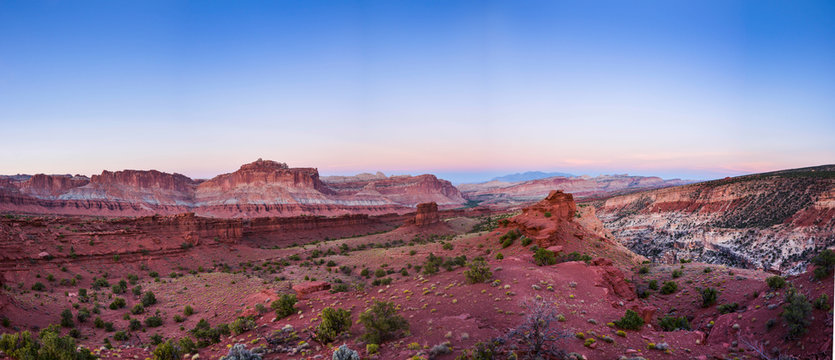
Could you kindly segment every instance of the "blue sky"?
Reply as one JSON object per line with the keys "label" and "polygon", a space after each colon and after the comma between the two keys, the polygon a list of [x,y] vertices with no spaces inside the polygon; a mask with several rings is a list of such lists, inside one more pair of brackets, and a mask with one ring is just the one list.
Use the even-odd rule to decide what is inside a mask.
{"label": "blue sky", "polygon": [[0,124],[5,135],[0,143],[0,173],[97,173],[104,169],[155,169],[204,178],[232,170],[259,157],[319,168],[323,174],[347,174],[379,170],[389,173],[436,173],[458,182],[486,179],[499,174],[529,170],[562,171],[580,174],[623,173],[699,179],[835,162],[835,3],[828,1],[368,1],[142,1],[6,1],[0,2]]}

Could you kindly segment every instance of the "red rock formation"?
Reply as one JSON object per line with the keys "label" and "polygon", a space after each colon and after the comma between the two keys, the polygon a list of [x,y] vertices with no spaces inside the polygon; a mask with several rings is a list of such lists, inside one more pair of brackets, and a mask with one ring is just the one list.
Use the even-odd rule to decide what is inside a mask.
{"label": "red rock formation", "polygon": [[527,208],[523,209],[523,213],[534,213],[541,214],[550,213],[551,217],[558,221],[571,221],[574,217],[577,211],[577,208],[572,194],[566,193],[560,190],[555,190],[550,192],[545,199]]}
{"label": "red rock formation", "polygon": [[432,202],[433,203],[424,203],[418,204],[416,213],[414,219],[414,224],[420,227],[427,226],[438,223],[440,219],[438,211],[438,207],[436,203]]}
{"label": "red rock formation", "polygon": [[220,175],[208,181],[196,181],[182,175],[163,173],[155,170],[145,171],[129,170],[113,172],[105,171],[89,180],[83,177],[37,175],[32,177],[24,176],[0,176],[0,212],[75,215],[132,216],[160,214],[165,215],[192,212],[202,216],[231,217],[297,216],[307,214],[325,215],[407,213],[418,203],[433,202],[449,207],[459,206],[465,202],[456,188],[449,183],[431,175],[387,177],[383,175],[341,179],[330,186],[321,181],[316,168],[290,168],[286,164],[259,159],[232,173]]}
{"label": "red rock formation", "polygon": [[298,298],[301,299],[305,298],[305,296],[311,294],[315,292],[322,291],[330,289],[330,283],[323,281],[310,281],[294,285],[292,288],[296,293]]}
{"label": "red rock formation", "polygon": [[[578,252],[588,254],[596,254],[600,256],[613,257],[620,264],[632,264],[639,263],[646,259],[631,252],[615,241],[606,237],[607,233],[600,231],[599,220],[594,218],[594,212],[586,210],[579,211],[571,195],[558,190],[549,193],[547,197],[539,202],[523,209],[521,214],[509,219],[504,228],[512,229],[533,240],[538,247],[564,253]],[[618,283],[617,277],[623,274],[611,273],[607,270],[602,273],[602,277],[610,280],[614,283]],[[622,289],[616,286],[612,290],[619,293]]]}
{"label": "red rock formation", "polygon": [[622,271],[616,267],[614,265],[610,260],[602,258],[597,258],[593,260],[592,264],[596,266],[592,269],[600,275],[600,278],[604,281],[599,285],[606,287],[620,299],[628,301],[634,300],[636,296],[635,290],[632,284],[626,281],[626,278]]}

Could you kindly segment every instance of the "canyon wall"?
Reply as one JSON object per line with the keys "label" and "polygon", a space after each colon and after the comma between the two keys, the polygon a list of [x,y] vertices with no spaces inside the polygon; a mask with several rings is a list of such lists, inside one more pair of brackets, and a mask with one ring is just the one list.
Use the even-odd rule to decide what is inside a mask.
{"label": "canyon wall", "polygon": [[584,176],[574,177],[554,177],[518,182],[508,182],[494,181],[476,184],[461,184],[459,188],[465,198],[479,203],[479,205],[495,208],[509,208],[518,207],[536,202],[548,195],[551,190],[561,190],[571,194],[578,199],[586,199],[603,197],[642,190],[660,188],[685,184],[690,182],[678,179],[666,180],[656,177],[648,177],[621,175],[603,175],[595,177]]}
{"label": "canyon wall", "polygon": [[824,166],[745,176],[629,194],[594,202],[598,215],[612,233],[632,250],[642,255],[664,262],[674,262],[684,259],[756,268],[774,269],[793,273],[802,272],[810,258],[824,248],[835,246],[835,166]]}

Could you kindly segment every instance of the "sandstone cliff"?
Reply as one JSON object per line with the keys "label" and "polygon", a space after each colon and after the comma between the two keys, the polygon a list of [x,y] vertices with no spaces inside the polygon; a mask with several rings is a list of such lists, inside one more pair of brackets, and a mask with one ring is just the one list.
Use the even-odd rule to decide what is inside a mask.
{"label": "sandstone cliff", "polygon": [[595,203],[597,213],[611,232],[633,251],[659,261],[674,262],[685,259],[759,268],[773,268],[794,273],[802,271],[808,260],[823,248],[835,245],[835,166],[826,166],[752,175],[617,196]]}
{"label": "sandstone cliff", "polygon": [[518,182],[508,182],[494,181],[477,184],[463,184],[458,187],[466,199],[479,202],[483,206],[488,206],[498,208],[508,208],[532,203],[538,201],[555,189],[567,192],[580,199],[595,198],[617,194],[686,184],[688,181],[676,179],[666,180],[656,177],[648,177],[621,175],[604,175],[595,177],[582,176],[578,177],[554,177]]}
{"label": "sandstone cliff", "polygon": [[294,216],[307,214],[333,216],[349,214],[369,214],[376,215],[411,212],[418,203],[435,202],[446,208],[458,207],[465,202],[459,191],[447,181],[441,180],[431,175],[387,177],[381,174],[336,178],[331,184],[321,181],[316,168],[291,168],[283,163],[260,159],[252,163],[241,166],[239,170],[200,182],[179,174],[170,174],[152,170],[148,171],[128,170],[114,172],[106,171],[89,179],[82,176],[57,175],[7,176],[0,177],[0,212],[73,215],[131,216],[164,215],[192,212],[202,216],[243,218],[273,216]]}

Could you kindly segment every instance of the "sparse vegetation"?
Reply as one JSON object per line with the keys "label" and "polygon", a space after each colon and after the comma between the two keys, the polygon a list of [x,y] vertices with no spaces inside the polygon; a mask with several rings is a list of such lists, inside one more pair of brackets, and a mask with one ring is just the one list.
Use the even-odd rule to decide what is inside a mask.
{"label": "sparse vegetation", "polygon": [[[527,315],[523,323],[518,327],[510,331],[505,337],[509,341],[515,341],[521,348],[532,359],[555,358],[560,360],[566,353],[555,344],[558,340],[569,337],[569,335],[555,326],[559,322],[556,310],[551,303],[542,299],[527,299],[523,306]],[[492,348],[488,353],[492,355],[493,351]]]}
{"label": "sparse vegetation", "polygon": [[178,360],[182,357],[182,353],[179,346],[177,346],[172,340],[168,340],[157,345],[152,354],[154,360]]}
{"label": "sparse vegetation", "polygon": [[506,248],[512,245],[515,241],[517,239],[520,237],[520,234],[514,230],[511,230],[501,236],[499,240],[502,247],[502,248]]}
{"label": "sparse vegetation", "polygon": [[713,288],[706,288],[700,289],[701,299],[701,307],[705,308],[709,307],[716,303],[718,296],[718,291]]}
{"label": "sparse vegetation", "polygon": [[786,292],[785,297],[785,304],[781,316],[788,327],[787,338],[797,338],[806,333],[807,328],[811,321],[809,318],[812,311],[812,306],[804,295],[793,288],[789,288]]}
{"label": "sparse vegetation", "polygon": [[492,276],[489,266],[483,258],[475,258],[469,265],[469,269],[465,270],[464,274],[470,284],[476,283],[482,283],[488,281]]}
{"label": "sparse vegetation", "polygon": [[51,326],[39,332],[38,336],[32,336],[31,332],[25,331],[18,333],[0,334],[0,350],[12,359],[19,360],[92,360],[96,358],[87,348],[77,348],[75,340],[70,336],[60,336],[60,331],[56,326]]}
{"label": "sparse vegetation", "polygon": [[281,319],[296,313],[297,310],[295,306],[297,299],[295,294],[283,294],[279,299],[272,302],[270,307],[275,311],[277,318]]}
{"label": "sparse vegetation", "polygon": [[815,309],[824,310],[828,310],[831,308],[831,304],[829,298],[827,294],[821,294],[813,303],[813,305]]}
{"label": "sparse vegetation", "polygon": [[373,305],[359,316],[359,321],[365,328],[365,332],[362,337],[366,342],[379,344],[387,340],[397,338],[403,331],[408,331],[409,327],[408,321],[397,313],[397,308],[393,302],[387,302],[375,301]]}
{"label": "sparse vegetation", "polygon": [[238,335],[255,328],[255,322],[252,318],[248,317],[239,317],[229,325],[230,332],[234,335]]}
{"label": "sparse vegetation", "polygon": [[557,263],[557,260],[555,255],[552,251],[541,248],[537,248],[535,252],[533,257],[534,261],[538,266],[553,265]]}
{"label": "sparse vegetation", "polygon": [[317,340],[323,343],[329,343],[335,340],[340,335],[346,332],[350,329],[352,323],[351,318],[351,314],[348,310],[342,309],[336,309],[329,307],[325,307],[320,314],[322,321],[317,327],[315,333]]}
{"label": "sparse vegetation", "polygon": [[735,302],[733,303],[729,303],[720,305],[717,309],[721,314],[724,314],[734,312],[739,308],[739,304]]}
{"label": "sparse vegetation", "polygon": [[775,276],[777,275],[766,278],[766,282],[769,287],[773,290],[777,290],[783,288],[786,284],[786,282],[784,278],[780,276]]}
{"label": "sparse vegetation", "polygon": [[675,293],[678,289],[678,284],[674,281],[665,281],[660,290],[660,293],[665,294],[670,294]]}
{"label": "sparse vegetation", "polygon": [[687,330],[691,329],[688,319],[684,316],[678,317],[666,315],[659,320],[659,325],[664,331]]}
{"label": "sparse vegetation", "polygon": [[833,273],[833,269],[835,269],[835,251],[829,249],[825,249],[813,258],[812,261],[816,266],[814,271],[814,275],[816,279],[821,280]]}
{"label": "sparse vegetation", "polygon": [[624,329],[634,330],[638,330],[644,325],[644,321],[635,311],[631,310],[627,310],[622,318],[617,320],[613,322],[617,328]]}

